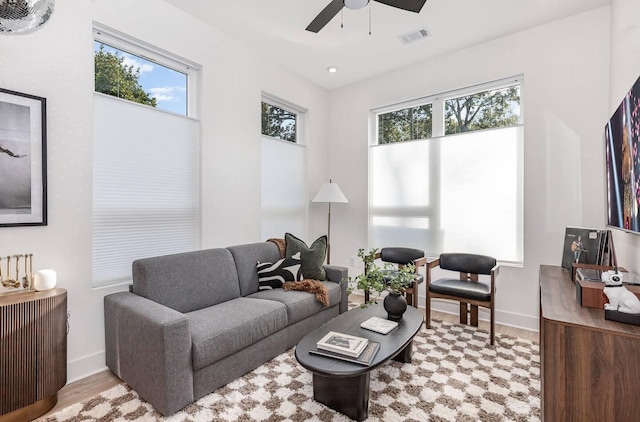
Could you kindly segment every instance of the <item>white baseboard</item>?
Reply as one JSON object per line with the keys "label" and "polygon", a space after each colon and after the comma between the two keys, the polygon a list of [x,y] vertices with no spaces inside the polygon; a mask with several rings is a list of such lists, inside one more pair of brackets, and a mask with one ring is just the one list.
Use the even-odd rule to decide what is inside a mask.
{"label": "white baseboard", "polygon": [[[502,325],[535,332],[539,332],[539,319],[531,316],[496,310],[495,313],[495,323]],[[459,306],[458,302],[449,301],[438,299],[432,299],[432,309],[449,314],[459,315]],[[483,308],[479,308],[479,319],[483,321],[489,321],[489,311]],[[425,303],[425,301],[422,297],[419,302]]]}
{"label": "white baseboard", "polygon": [[[495,314],[497,324],[535,332],[539,332],[539,318],[537,317],[509,312],[496,309]],[[459,306],[458,302],[444,300],[442,299],[432,299],[432,309],[448,314],[459,315]],[[489,321],[489,311],[483,308],[479,308],[479,319],[483,321]],[[424,309],[424,305],[427,301],[423,295],[418,298],[419,308]],[[363,296],[362,291],[356,291],[352,294]]]}
{"label": "white baseboard", "polygon": [[67,384],[77,381],[103,371],[107,369],[105,362],[105,354],[104,350],[96,353],[84,356],[67,362]]}

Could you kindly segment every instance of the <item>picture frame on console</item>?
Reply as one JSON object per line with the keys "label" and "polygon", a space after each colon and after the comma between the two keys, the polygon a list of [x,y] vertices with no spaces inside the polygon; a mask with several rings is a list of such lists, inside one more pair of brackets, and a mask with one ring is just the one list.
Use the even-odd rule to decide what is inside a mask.
{"label": "picture frame on console", "polygon": [[0,88],[0,182],[0,227],[47,225],[46,130],[46,99],[44,98]]}

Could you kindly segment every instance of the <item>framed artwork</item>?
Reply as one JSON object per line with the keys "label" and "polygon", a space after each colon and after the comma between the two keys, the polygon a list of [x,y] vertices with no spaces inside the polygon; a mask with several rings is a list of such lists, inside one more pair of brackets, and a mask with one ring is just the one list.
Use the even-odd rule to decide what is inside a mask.
{"label": "framed artwork", "polygon": [[34,226],[47,224],[46,153],[46,99],[0,88],[0,227],[15,226]]}

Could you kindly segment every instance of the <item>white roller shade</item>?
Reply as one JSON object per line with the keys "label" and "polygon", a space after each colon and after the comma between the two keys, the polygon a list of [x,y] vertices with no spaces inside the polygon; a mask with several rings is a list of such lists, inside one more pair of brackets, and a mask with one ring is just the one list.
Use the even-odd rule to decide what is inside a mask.
{"label": "white roller shade", "polygon": [[473,132],[425,140],[371,146],[370,167],[371,194],[370,207],[370,243],[372,247],[403,246],[422,249],[430,256],[436,256],[443,252],[465,252],[491,255],[503,262],[523,263],[523,126]]}
{"label": "white roller shade", "polygon": [[94,93],[93,248],[93,285],[103,285],[131,280],[131,263],[136,259],[197,249],[200,247],[200,204],[199,123],[195,120]]}
{"label": "white roller shade", "polygon": [[306,239],[307,218],[306,171],[305,159],[306,148],[302,145],[266,137],[262,137],[262,166],[261,231],[262,241],[271,238],[283,238],[285,233],[289,232]]}

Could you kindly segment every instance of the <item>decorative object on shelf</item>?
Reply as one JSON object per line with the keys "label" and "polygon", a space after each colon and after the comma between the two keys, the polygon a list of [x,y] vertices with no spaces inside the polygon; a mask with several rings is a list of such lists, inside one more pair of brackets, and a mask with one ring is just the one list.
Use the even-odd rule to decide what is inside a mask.
{"label": "decorative object on shelf", "polygon": [[622,277],[618,273],[616,268],[615,273],[609,274],[613,271],[607,271],[608,278],[605,282],[603,293],[607,296],[609,303],[604,305],[605,310],[619,311],[619,312],[631,314],[640,314],[640,299],[630,291],[623,285]]}
{"label": "decorative object on shelf", "polygon": [[44,269],[40,270],[35,274],[33,284],[36,291],[43,291],[52,289],[56,286],[57,280],[57,275],[54,269]]}
{"label": "decorative object on shelf", "polygon": [[0,179],[3,185],[3,194],[0,198],[0,226],[35,226],[47,224],[46,155],[46,99],[0,88]]}
{"label": "decorative object on shelf", "polygon": [[324,184],[313,199],[312,202],[317,203],[328,203],[328,219],[327,242],[327,264],[330,264],[330,248],[331,204],[334,203],[347,203],[349,202],[341,190],[337,183],[333,183],[330,178],[330,182]]}
{"label": "decorative object on shelf", "polygon": [[[33,289],[32,285],[33,277],[32,269],[33,267],[33,254],[25,254],[19,255],[10,255],[6,257],[6,262],[5,266],[6,270],[6,277],[2,274],[3,258],[0,256],[0,284],[6,288],[17,289],[22,286],[23,289],[18,291],[29,291]],[[20,258],[24,258],[24,273],[21,278],[20,271],[21,266],[20,262]],[[11,270],[14,266],[13,262],[15,262],[15,273],[13,277]]]}
{"label": "decorative object on shelf", "polygon": [[52,14],[54,9],[54,0],[0,0],[0,33],[7,34],[27,34],[35,31],[41,27],[48,21]]}

